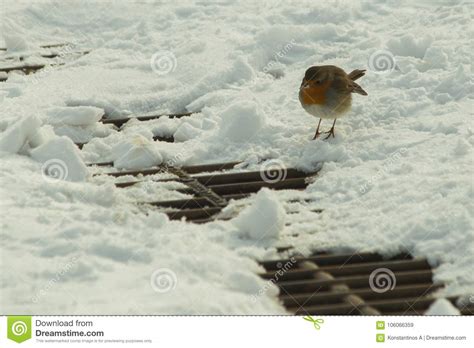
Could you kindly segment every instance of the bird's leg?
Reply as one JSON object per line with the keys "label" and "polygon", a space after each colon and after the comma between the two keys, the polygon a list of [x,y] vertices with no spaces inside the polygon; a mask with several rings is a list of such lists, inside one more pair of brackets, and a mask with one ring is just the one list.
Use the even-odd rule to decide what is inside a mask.
{"label": "bird's leg", "polygon": [[315,134],[313,138],[313,140],[317,138],[321,133],[320,134],[319,129],[322,119],[320,118]]}
{"label": "bird's leg", "polygon": [[335,124],[337,119],[334,119],[333,125],[332,125],[331,129],[327,132],[324,133],[328,134],[326,138],[324,139],[326,139],[330,138],[331,134],[334,138],[335,136],[334,130],[335,128]]}

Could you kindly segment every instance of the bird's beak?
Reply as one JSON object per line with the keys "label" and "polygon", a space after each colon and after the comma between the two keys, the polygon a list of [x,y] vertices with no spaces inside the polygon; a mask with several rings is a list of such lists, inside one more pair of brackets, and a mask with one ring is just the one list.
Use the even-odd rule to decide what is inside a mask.
{"label": "bird's beak", "polygon": [[308,88],[309,86],[309,84],[307,80],[303,79],[302,83],[300,88],[303,89]]}

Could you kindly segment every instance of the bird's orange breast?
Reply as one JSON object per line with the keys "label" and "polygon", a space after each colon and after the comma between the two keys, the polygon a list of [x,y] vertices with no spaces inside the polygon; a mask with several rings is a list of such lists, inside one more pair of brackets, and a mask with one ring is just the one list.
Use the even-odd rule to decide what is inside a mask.
{"label": "bird's orange breast", "polygon": [[326,81],[326,82],[320,85],[312,85],[307,87],[301,88],[300,93],[302,102],[307,105],[314,105],[312,104],[325,105],[326,103],[326,92],[330,85],[330,81]]}

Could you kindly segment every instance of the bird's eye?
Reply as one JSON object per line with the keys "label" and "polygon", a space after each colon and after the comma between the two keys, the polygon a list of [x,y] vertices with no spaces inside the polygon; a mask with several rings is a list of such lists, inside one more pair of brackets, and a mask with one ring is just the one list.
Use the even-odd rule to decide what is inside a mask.
{"label": "bird's eye", "polygon": [[321,84],[321,82],[323,81],[319,80],[314,81],[317,83],[315,84]]}

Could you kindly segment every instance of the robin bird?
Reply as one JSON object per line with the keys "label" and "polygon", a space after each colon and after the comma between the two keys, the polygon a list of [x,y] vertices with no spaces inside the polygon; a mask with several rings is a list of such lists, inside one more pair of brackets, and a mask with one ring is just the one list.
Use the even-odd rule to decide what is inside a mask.
{"label": "robin bird", "polygon": [[310,114],[319,118],[319,122],[313,140],[317,138],[320,134],[319,129],[322,119],[334,119],[332,127],[329,131],[324,133],[328,134],[327,139],[332,135],[334,138],[334,129],[337,118],[343,116],[351,107],[352,98],[351,93],[357,93],[363,95],[369,95],[354,81],[365,75],[365,70],[355,70],[348,74],[342,69],[338,67],[330,65],[324,66],[312,66],[306,70],[299,92],[299,97],[302,107]]}

